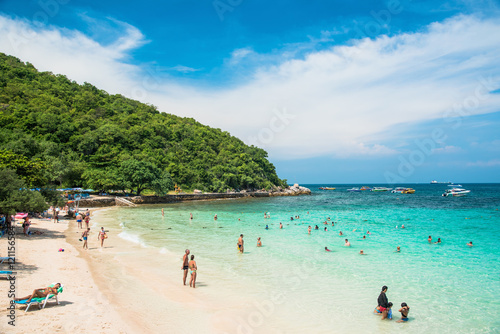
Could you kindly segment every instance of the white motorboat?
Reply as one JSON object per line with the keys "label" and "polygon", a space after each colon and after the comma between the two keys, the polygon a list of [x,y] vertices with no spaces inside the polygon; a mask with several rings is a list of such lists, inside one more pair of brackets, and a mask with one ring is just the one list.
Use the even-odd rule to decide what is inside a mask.
{"label": "white motorboat", "polygon": [[470,193],[470,190],[468,190],[461,188],[454,188],[450,189],[446,189],[444,193],[441,195],[444,197],[451,197],[449,196],[456,197],[464,196],[469,193]]}

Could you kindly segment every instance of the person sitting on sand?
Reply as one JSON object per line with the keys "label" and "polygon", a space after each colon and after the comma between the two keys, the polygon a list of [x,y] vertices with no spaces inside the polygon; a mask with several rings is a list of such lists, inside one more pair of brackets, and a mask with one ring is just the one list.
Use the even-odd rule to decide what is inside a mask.
{"label": "person sitting on sand", "polygon": [[345,239],[345,245],[346,247],[350,247],[351,245],[349,241],[347,240],[349,239]]}
{"label": "person sitting on sand", "polygon": [[396,322],[405,322],[409,320],[408,317],[409,311],[410,309],[408,305],[404,302],[401,305],[401,309],[400,307],[399,311],[401,314],[401,319]]}
{"label": "person sitting on sand", "polygon": [[467,246],[473,246],[473,242],[471,240],[468,244],[467,242]]}
{"label": "person sitting on sand", "polygon": [[189,261],[189,267],[191,275],[190,283],[190,287],[196,288],[195,287],[197,272],[197,265],[195,261],[194,260],[194,255],[191,255],[191,261]]}
{"label": "person sitting on sand", "polygon": [[330,251],[332,250],[329,250],[325,245],[325,251],[331,252]]}
{"label": "person sitting on sand", "polygon": [[35,289],[31,295],[19,298],[15,298],[16,301],[27,300],[28,303],[31,302],[32,298],[42,298],[46,297],[50,294],[58,295],[58,291],[57,290],[61,287],[61,283],[57,283],[52,287],[51,287]]}
{"label": "person sitting on sand", "polygon": [[257,247],[261,247],[262,246],[261,237],[258,237],[257,246]]}

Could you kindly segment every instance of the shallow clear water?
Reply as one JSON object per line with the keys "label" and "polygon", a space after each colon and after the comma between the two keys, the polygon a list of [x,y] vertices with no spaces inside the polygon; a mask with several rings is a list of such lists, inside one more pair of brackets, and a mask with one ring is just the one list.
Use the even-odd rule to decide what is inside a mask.
{"label": "shallow clear water", "polygon": [[[142,245],[149,251],[156,249],[158,256],[181,258],[185,248],[190,248],[198,263],[200,288],[204,302],[213,303],[219,311],[212,315],[213,323],[228,315],[232,317],[231,324],[225,327],[228,333],[345,333],[398,332],[403,328],[406,332],[481,333],[499,332],[500,290],[499,244],[500,226],[500,184],[462,184],[472,191],[468,196],[456,198],[440,197],[447,185],[413,184],[416,194],[401,194],[366,192],[353,193],[345,191],[356,185],[340,185],[333,191],[323,191],[312,185],[308,186],[314,193],[310,196],[195,202],[119,209],[112,212],[112,223],[106,212],[98,214],[97,218],[120,226],[122,238]],[[382,322],[378,316],[372,314],[380,289],[384,285],[389,286],[388,297],[394,304],[394,319],[399,319],[398,309],[402,301],[411,306],[409,323]],[[244,234],[245,254],[238,254],[236,244],[239,234]],[[427,243],[429,234],[435,242],[439,236],[441,244]],[[263,248],[256,248],[257,237],[262,237]],[[344,247],[344,238],[350,239],[352,247]],[[270,212],[271,219],[264,219],[264,212]],[[309,225],[314,228],[311,234],[306,233]],[[322,224],[328,217],[332,218],[328,225]],[[297,215],[301,217],[292,221],[290,217]],[[475,247],[465,246],[471,240]],[[397,246],[401,247],[401,253],[395,252]],[[367,256],[358,255],[361,249]],[[191,211],[195,219],[188,219]],[[325,245],[333,252],[325,252]],[[281,221],[285,228],[278,229]],[[163,206],[165,217],[160,214]]]}

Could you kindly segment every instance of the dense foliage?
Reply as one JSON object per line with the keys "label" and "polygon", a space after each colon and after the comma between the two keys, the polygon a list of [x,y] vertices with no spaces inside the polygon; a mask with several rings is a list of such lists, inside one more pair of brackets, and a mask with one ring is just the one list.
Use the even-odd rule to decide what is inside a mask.
{"label": "dense foliage", "polygon": [[[39,72],[30,64],[0,53],[0,155],[8,158],[2,167],[14,169],[29,186],[40,186],[47,183],[67,187],[83,186],[101,190],[120,190],[133,189],[138,192],[149,189],[159,194],[164,193],[176,183],[186,190],[224,191],[228,188],[236,189],[267,188],[286,185],[286,180],[280,180],[276,174],[275,168],[267,159],[267,153],[260,148],[249,146],[226,132],[203,125],[190,118],[183,118],[160,112],[153,106],[145,104],[117,95],[111,95],[87,83],[80,85],[64,76],[45,72]],[[143,172],[147,174],[142,180],[137,174]]]}

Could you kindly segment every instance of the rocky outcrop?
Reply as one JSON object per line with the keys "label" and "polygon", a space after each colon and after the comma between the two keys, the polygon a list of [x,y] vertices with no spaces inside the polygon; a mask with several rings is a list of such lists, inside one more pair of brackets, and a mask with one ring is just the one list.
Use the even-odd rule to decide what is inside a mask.
{"label": "rocky outcrop", "polygon": [[[181,194],[161,196],[144,196],[126,197],[127,200],[135,204],[152,204],[171,203],[195,200],[237,199],[238,198],[261,197],[286,196],[309,195],[311,194],[311,190],[296,184],[283,190],[280,186],[269,191],[264,190],[252,191],[245,191],[225,193],[201,193],[201,191],[191,194]],[[110,196],[108,197],[99,197],[95,198],[91,197],[80,201],[79,206],[82,207],[99,207],[114,206],[118,202],[114,196]]]}

